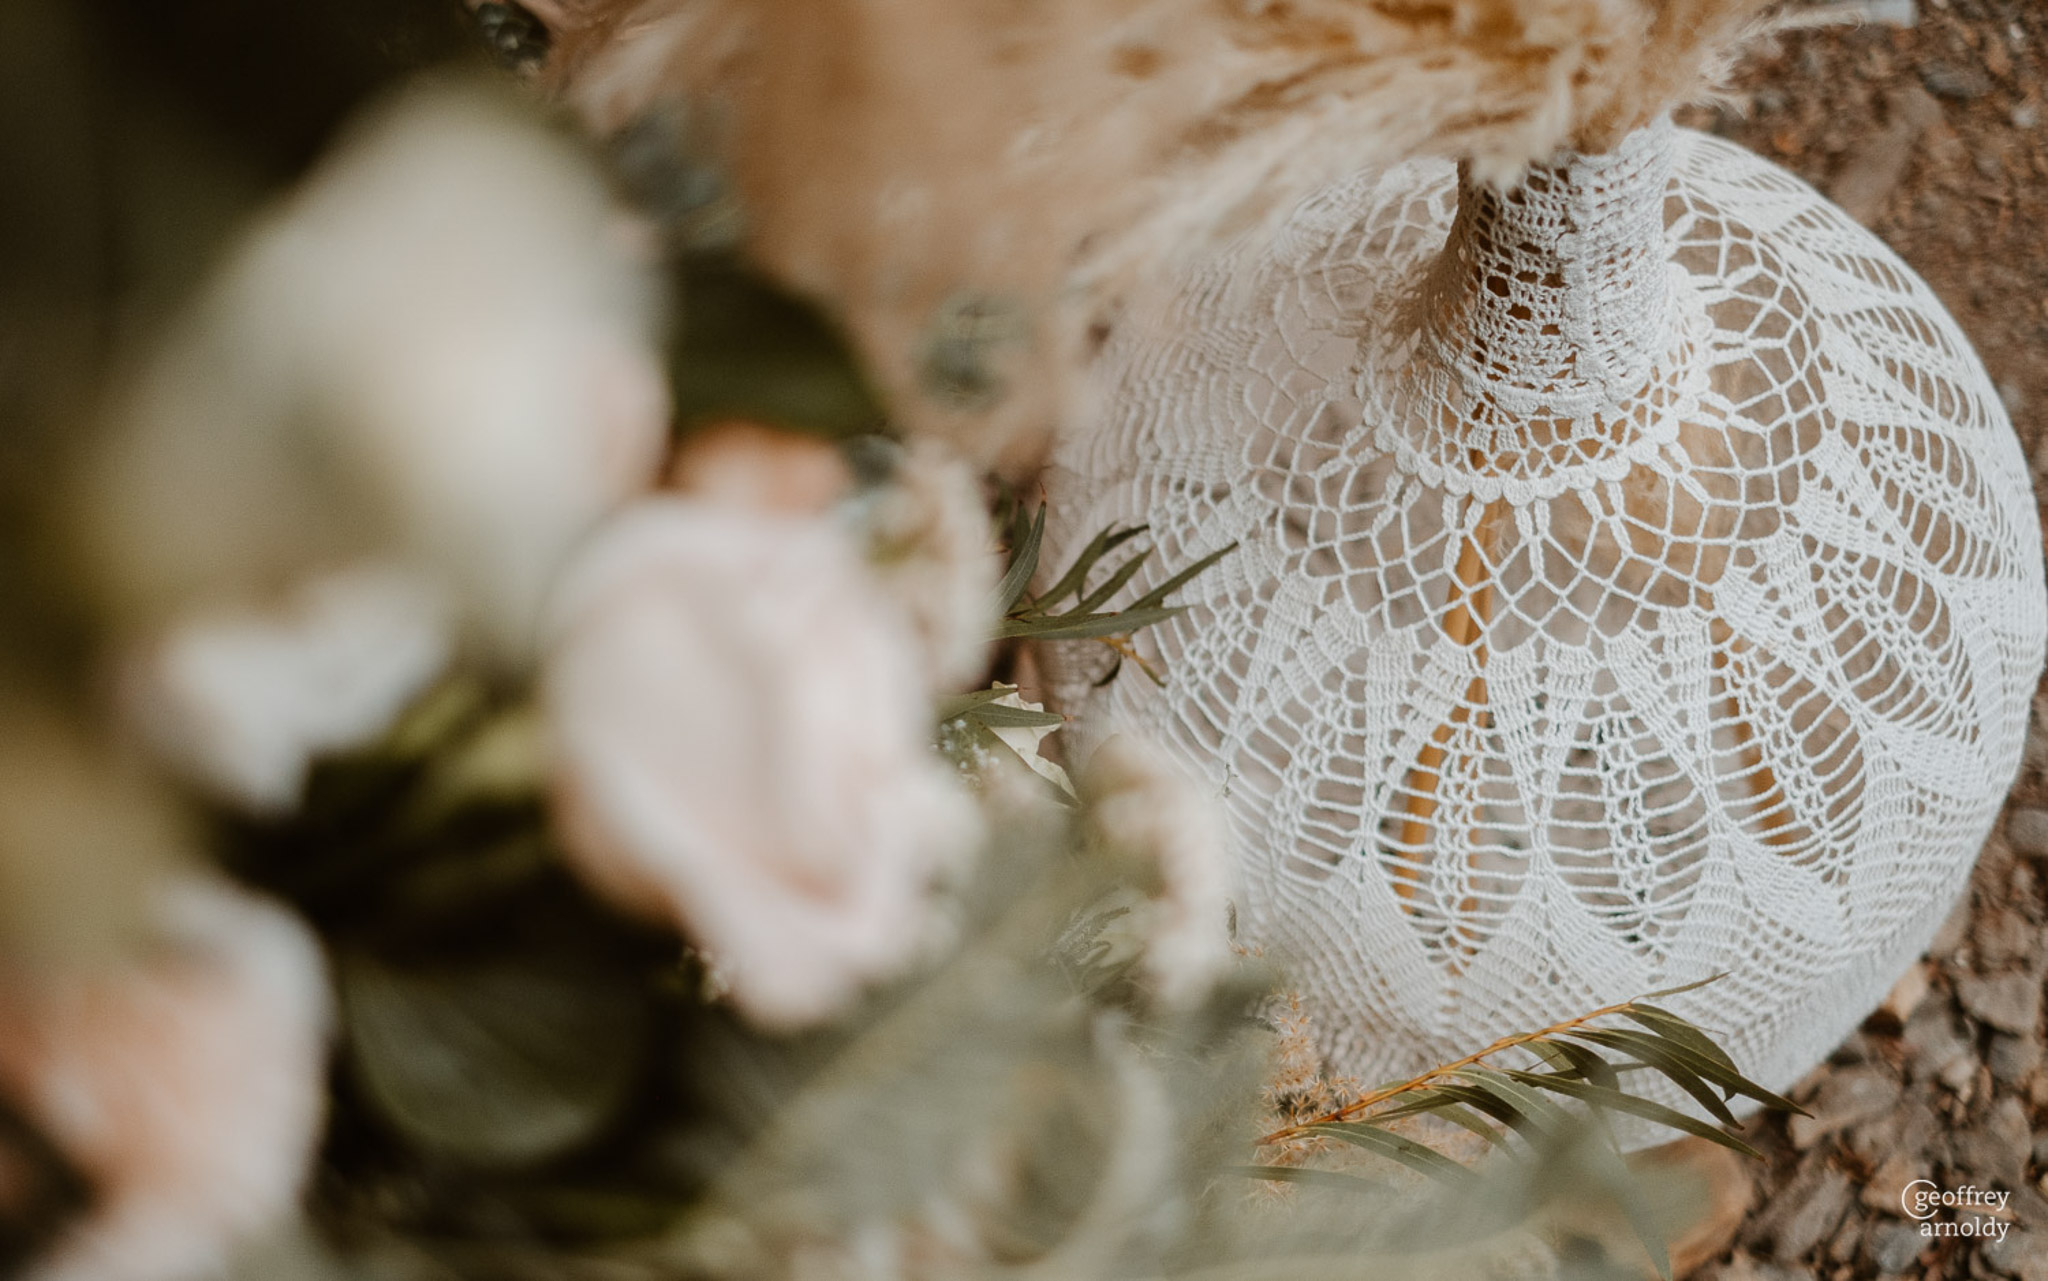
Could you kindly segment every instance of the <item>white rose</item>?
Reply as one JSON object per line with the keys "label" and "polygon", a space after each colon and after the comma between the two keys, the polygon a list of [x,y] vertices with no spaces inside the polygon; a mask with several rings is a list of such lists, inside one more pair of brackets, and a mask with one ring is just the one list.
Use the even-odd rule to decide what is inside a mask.
{"label": "white rose", "polygon": [[568,845],[594,882],[625,902],[678,921],[709,953],[741,1010],[765,1025],[793,1027],[843,1010],[864,984],[906,965],[924,940],[934,882],[979,839],[972,803],[929,747],[932,715],[909,628],[881,596],[847,533],[829,518],[755,512],[732,506],[667,498],[647,500],[619,516],[586,547],[565,578],[544,682]]}
{"label": "white rose", "polygon": [[129,658],[122,685],[124,712],[155,751],[184,777],[253,812],[281,812],[296,804],[314,758],[373,740],[447,664],[455,643],[446,600],[428,583],[388,566],[371,565],[311,578],[268,608],[242,607],[193,612]]}
{"label": "white rose", "polygon": [[665,445],[668,407],[653,256],[586,156],[509,101],[476,88],[444,85],[410,92],[376,110],[240,248],[134,377],[88,479],[84,533],[115,600],[153,622],[191,603],[242,600],[317,567],[365,559],[395,560],[444,584],[483,640],[504,657],[520,658],[532,645],[546,588],[574,542],[615,505],[651,483]]}

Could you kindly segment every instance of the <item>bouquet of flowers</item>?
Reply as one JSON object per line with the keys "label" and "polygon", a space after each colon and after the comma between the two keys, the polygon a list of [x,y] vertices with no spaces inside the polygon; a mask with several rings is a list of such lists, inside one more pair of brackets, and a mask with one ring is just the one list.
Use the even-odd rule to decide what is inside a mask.
{"label": "bouquet of flowers", "polygon": [[[734,249],[735,204],[670,135],[629,134],[601,154],[507,81],[443,70],[359,112],[287,192],[195,253],[165,193],[206,187],[76,123],[119,182],[34,151],[33,267],[10,282],[1,369],[20,467],[8,466],[0,753],[0,1259],[30,1278],[849,1278],[1628,1274],[1667,1269],[1685,1198],[1623,1162],[1607,1122],[1622,1115],[1737,1148],[1730,1100],[1791,1106],[1746,1080],[1706,1034],[1635,993],[1399,1083],[1326,1080],[1283,970],[1233,942],[1232,878],[1211,804],[1143,741],[1117,737],[1077,760],[1037,696],[1035,644],[1101,644],[1115,680],[1173,681],[1129,644],[1222,556],[1176,566],[1136,601],[1108,604],[1154,556],[1143,529],[1108,528],[1065,564],[1040,556],[1047,517],[1029,480],[902,429],[827,319],[759,279]],[[57,7],[29,6],[12,83],[109,103],[102,30]],[[146,324],[120,314],[100,240],[57,236],[71,217],[123,213],[145,284],[180,301]],[[924,359],[970,394],[1003,318],[963,303]],[[200,129],[172,119],[162,155],[232,157]],[[519,63],[534,31],[494,4],[485,32]],[[1683,1113],[1641,1097],[1644,1074],[1675,1083],[1699,1108]],[[11,103],[7,145],[45,136]],[[427,22],[406,49],[423,61],[446,33]],[[148,119],[138,88],[108,118]]]}

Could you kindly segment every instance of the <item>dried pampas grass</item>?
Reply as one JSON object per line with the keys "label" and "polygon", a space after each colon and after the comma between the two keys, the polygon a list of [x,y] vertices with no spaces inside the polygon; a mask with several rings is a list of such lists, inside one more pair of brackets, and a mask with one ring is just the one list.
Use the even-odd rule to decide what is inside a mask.
{"label": "dried pampas grass", "polygon": [[657,107],[689,114],[693,131],[708,132],[744,204],[749,251],[783,282],[822,301],[846,320],[907,426],[952,433],[984,456],[1023,450],[1056,423],[1086,418],[1074,378],[1117,315],[1116,299],[1162,258],[1255,224],[1317,182],[1426,151],[1469,157],[1481,175],[1501,179],[1567,141],[1594,151],[1703,85],[1766,0],[1047,0],[1033,5],[963,0],[551,0],[543,13],[557,29],[544,78],[605,133]]}

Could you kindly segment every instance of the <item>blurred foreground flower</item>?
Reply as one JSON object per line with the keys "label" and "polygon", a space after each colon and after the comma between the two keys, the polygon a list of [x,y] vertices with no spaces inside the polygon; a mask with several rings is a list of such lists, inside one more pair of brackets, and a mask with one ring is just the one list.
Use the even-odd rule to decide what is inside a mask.
{"label": "blurred foreground flower", "polygon": [[843,1010],[863,985],[901,968],[923,943],[933,884],[979,840],[973,805],[930,749],[931,711],[910,631],[883,597],[846,532],[830,518],[769,514],[685,499],[653,499],[620,516],[594,538],[565,578],[544,690],[556,751],[565,836],[580,865],[598,885],[631,907],[679,921],[711,955],[742,1011],[767,1026],[796,1026]]}
{"label": "blurred foreground flower", "polygon": [[841,503],[852,520],[879,588],[906,614],[931,690],[945,693],[973,683],[989,664],[990,640],[998,621],[995,595],[1004,566],[992,534],[988,507],[973,469],[934,440],[917,440],[904,447],[881,438],[862,438],[856,445],[884,464],[887,477],[858,491],[844,451],[822,438],[736,420],[693,432],[679,450],[668,477],[674,488],[698,499],[760,512],[820,514]]}
{"label": "blurred foreground flower", "polygon": [[823,513],[848,495],[854,479],[841,451],[823,438],[777,429],[746,420],[730,420],[694,431],[679,447],[667,477],[671,487],[701,501],[764,513],[812,515]]}
{"label": "blurred foreground flower", "polygon": [[924,653],[928,680],[933,691],[953,691],[974,682],[989,665],[990,641],[997,623],[996,591],[1004,566],[992,535],[988,507],[972,468],[933,440],[918,440],[905,449],[888,483],[873,490],[862,507],[869,556],[885,588],[907,612]]}
{"label": "blurred foreground flower", "polygon": [[1125,734],[1105,740],[1089,757],[1080,781],[1091,842],[1135,861],[1149,873],[1148,895],[1130,894],[1129,910],[1114,930],[1142,952],[1142,970],[1149,988],[1166,1004],[1186,1007],[1204,998],[1235,962],[1226,927],[1231,909],[1231,866],[1223,842],[1222,816],[1202,793],[1181,777],[1150,746]]}
{"label": "blurred foreground flower", "polygon": [[213,882],[193,880],[171,885],[158,901],[157,936],[139,955],[95,964],[0,968],[0,1095],[36,1125],[93,1186],[92,1208],[59,1236],[48,1257],[28,1270],[30,1281],[169,1281],[216,1274],[235,1246],[275,1225],[295,1207],[323,1116],[328,1001],[321,962],[312,937],[285,912]]}
{"label": "blurred foreground flower", "polygon": [[247,597],[315,569],[378,555],[424,572],[451,594],[497,653],[516,657],[531,646],[542,596],[571,544],[616,503],[650,482],[664,444],[667,413],[653,257],[583,154],[509,101],[482,89],[440,84],[403,95],[373,114],[241,248],[137,375],[87,476],[86,539],[114,600],[152,620],[196,602]]}
{"label": "blurred foreground flower", "polygon": [[378,735],[448,662],[454,643],[442,598],[430,585],[391,567],[374,565],[309,579],[269,610],[246,608],[193,613],[131,659],[123,692],[127,710],[153,748],[181,774],[254,812],[280,812],[295,804],[315,756],[361,745]]}
{"label": "blurred foreground flower", "polygon": [[667,405],[653,268],[586,157],[512,105],[483,90],[445,85],[411,92],[379,110],[243,246],[137,375],[87,473],[82,531],[99,581],[129,630],[149,637],[128,660],[129,713],[183,771],[251,809],[277,810],[295,803],[310,755],[371,739],[449,657],[458,622],[494,657],[519,661],[532,650],[543,594],[574,542],[611,508],[651,481],[666,439]]}

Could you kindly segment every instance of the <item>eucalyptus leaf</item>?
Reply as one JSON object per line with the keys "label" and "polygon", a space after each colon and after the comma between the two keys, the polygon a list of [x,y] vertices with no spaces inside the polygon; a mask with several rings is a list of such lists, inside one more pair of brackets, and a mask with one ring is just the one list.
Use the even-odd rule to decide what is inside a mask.
{"label": "eucalyptus leaf", "polygon": [[1017,686],[997,684],[989,688],[949,697],[941,701],[938,708],[937,719],[941,723],[956,719],[975,708],[994,702],[1006,696],[1017,692]]}
{"label": "eucalyptus leaf", "polygon": [[1404,1101],[1401,1105],[1372,1113],[1371,1121],[1384,1122],[1424,1114],[1447,1121],[1481,1137],[1493,1146],[1505,1146],[1506,1140],[1502,1130],[1449,1091],[1439,1088],[1425,1088],[1403,1095]]}
{"label": "eucalyptus leaf", "polygon": [[1645,993],[1630,1004],[1642,1009],[1642,1002],[1651,1001],[1700,989],[1727,977],[1728,971],[1722,971],[1688,983]]}
{"label": "eucalyptus leaf", "polygon": [[1712,1125],[1665,1106],[1640,1097],[1552,1074],[1510,1071],[1506,1074],[1518,1083],[1565,1095],[1609,1110],[1629,1113],[1708,1140],[1761,1160],[1762,1154],[1745,1142]]}
{"label": "eucalyptus leaf", "polygon": [[615,1117],[641,1077],[649,1033],[647,1008],[633,988],[602,967],[578,961],[549,964],[545,951],[538,956],[404,968],[361,953],[344,954],[338,968],[349,1060],[372,1106],[399,1135],[422,1149],[480,1168],[516,1168],[543,1162],[595,1136]]}
{"label": "eucalyptus leaf", "polygon": [[[1587,1040],[1631,1053],[1661,1073],[1698,1101],[1705,1110],[1723,1124],[1732,1125],[1736,1123],[1724,1100],[1700,1074],[1655,1038],[1619,1030],[1595,1029],[1575,1029],[1573,1034]],[[1598,1082],[1612,1087],[1614,1082]]]}
{"label": "eucalyptus leaf", "polygon": [[[1556,1143],[1577,1128],[1578,1119],[1553,1102],[1504,1073],[1493,1069],[1472,1066],[1461,1069],[1457,1074],[1477,1092],[1491,1099],[1496,1106],[1480,1108],[1512,1126],[1533,1142]],[[1466,1100],[1479,1107],[1478,1100]]]}
{"label": "eucalyptus leaf", "polygon": [[1591,1049],[1568,1041],[1538,1043],[1546,1049],[1553,1051],[1564,1060],[1561,1074],[1574,1076],[1608,1089],[1620,1089],[1619,1075],[1608,1062]]}
{"label": "eucalyptus leaf", "polygon": [[1181,607],[1082,615],[1068,614],[1042,618],[1008,619],[997,625],[996,639],[1026,638],[1040,640],[1084,639],[1129,634],[1158,622],[1177,616],[1185,610]]}
{"label": "eucalyptus leaf", "polygon": [[1234,541],[1205,556],[1178,572],[1134,602],[1129,608],[1136,609],[1151,608],[1164,605],[1169,596],[1238,548],[1238,543]]}
{"label": "eucalyptus leaf", "polygon": [[1020,510],[1013,539],[1010,564],[997,588],[998,613],[1006,615],[1014,608],[1025,592],[1038,564],[1047,511],[1042,505],[1028,521]]}
{"label": "eucalyptus leaf", "polygon": [[1471,1170],[1424,1145],[1394,1134],[1369,1122],[1350,1122],[1313,1126],[1306,1132],[1336,1139],[1369,1151],[1443,1182],[1460,1187],[1469,1186],[1477,1177]]}
{"label": "eucalyptus leaf", "polygon": [[1100,584],[1091,591],[1087,592],[1076,604],[1072,612],[1085,613],[1097,610],[1111,599],[1144,565],[1150,554],[1148,550],[1129,557]]}
{"label": "eucalyptus leaf", "polygon": [[[1052,608],[1067,597],[1083,590],[1087,576],[1104,555],[1132,539],[1145,533],[1148,527],[1141,525],[1120,529],[1112,525],[1104,529],[1079,553],[1059,580],[1032,601],[1032,607],[1041,611]],[[1140,552],[1136,558],[1140,560],[1150,553]]]}
{"label": "eucalyptus leaf", "polygon": [[1663,1056],[1676,1065],[1722,1087],[1724,1093],[1749,1097],[1768,1107],[1804,1116],[1805,1109],[1746,1078],[1721,1056],[1711,1058],[1694,1050],[1692,1040],[1680,1040],[1656,1030],[1647,1034],[1627,1029],[1574,1029],[1573,1036],[1599,1041],[1642,1057],[1647,1054]]}
{"label": "eucalyptus leaf", "polygon": [[1056,713],[1027,708],[1018,708],[991,702],[971,709],[961,714],[965,719],[994,728],[1048,728],[1064,726],[1066,718]]}

